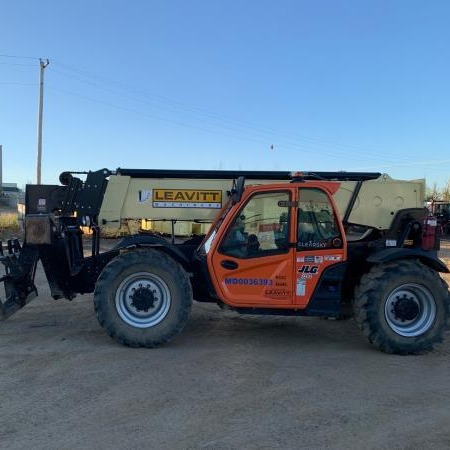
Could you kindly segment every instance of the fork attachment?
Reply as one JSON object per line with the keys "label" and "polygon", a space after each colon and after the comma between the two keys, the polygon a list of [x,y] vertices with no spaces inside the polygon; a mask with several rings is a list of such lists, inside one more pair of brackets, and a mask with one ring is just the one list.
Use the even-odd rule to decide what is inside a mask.
{"label": "fork attachment", "polygon": [[7,252],[4,251],[3,244],[0,240],[0,260],[5,269],[5,274],[0,278],[0,282],[3,281],[6,298],[4,302],[0,301],[0,321],[5,320],[27,304],[37,296],[37,290],[34,283],[37,263],[39,259],[39,255],[37,250],[34,246],[30,246],[26,244],[21,248],[19,241],[15,240],[8,240],[6,247]]}

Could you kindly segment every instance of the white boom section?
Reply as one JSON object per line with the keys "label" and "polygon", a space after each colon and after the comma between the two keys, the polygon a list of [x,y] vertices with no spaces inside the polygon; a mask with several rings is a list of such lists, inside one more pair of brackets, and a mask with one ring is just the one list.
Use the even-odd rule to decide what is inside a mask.
{"label": "white boom section", "polygon": [[[183,236],[206,233],[211,223],[228,198],[227,192],[231,189],[233,179],[136,178],[124,175],[111,175],[106,190],[99,216],[99,223],[105,235],[134,234],[141,228],[151,230]],[[377,179],[364,181],[347,222],[359,224],[379,229],[388,229],[395,214],[398,209],[423,207],[425,195],[425,180],[415,180],[411,181],[395,180],[384,174]],[[357,181],[342,181],[335,198],[342,219],[354,191],[357,185]],[[286,180],[248,180],[248,184],[286,183]]]}

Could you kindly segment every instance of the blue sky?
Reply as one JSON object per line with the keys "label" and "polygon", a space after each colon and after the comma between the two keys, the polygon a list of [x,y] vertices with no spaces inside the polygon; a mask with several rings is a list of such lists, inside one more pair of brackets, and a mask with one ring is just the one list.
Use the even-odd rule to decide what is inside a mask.
{"label": "blue sky", "polygon": [[426,177],[428,184],[442,186],[450,179],[450,26],[450,2],[413,0],[280,0],[276,1],[196,0],[63,1],[5,0],[0,5],[0,141],[3,146],[3,180],[21,185],[36,181],[37,125],[39,58],[50,59],[45,72],[42,174],[43,183],[57,183],[61,170],[96,170],[104,167],[251,170],[359,170],[387,172],[394,178],[410,179]]}

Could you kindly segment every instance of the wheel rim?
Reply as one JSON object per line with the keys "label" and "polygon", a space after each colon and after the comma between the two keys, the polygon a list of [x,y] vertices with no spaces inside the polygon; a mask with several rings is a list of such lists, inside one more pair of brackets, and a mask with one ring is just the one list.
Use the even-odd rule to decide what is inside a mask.
{"label": "wheel rim", "polygon": [[426,287],[416,284],[405,284],[398,287],[390,293],[385,304],[385,316],[388,326],[396,333],[405,337],[414,337],[424,334],[432,325],[436,316],[436,305],[432,294]]}
{"label": "wheel rim", "polygon": [[146,272],[139,272],[131,275],[124,279],[117,288],[115,299],[116,310],[124,322],[136,328],[148,328],[154,326],[162,321],[166,316],[169,310],[171,303],[171,298],[170,291],[165,281],[157,275]]}

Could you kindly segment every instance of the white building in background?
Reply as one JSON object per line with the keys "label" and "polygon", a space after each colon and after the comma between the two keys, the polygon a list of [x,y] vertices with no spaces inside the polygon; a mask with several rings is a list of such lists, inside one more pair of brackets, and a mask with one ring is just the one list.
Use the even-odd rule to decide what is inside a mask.
{"label": "white building in background", "polygon": [[2,201],[2,203],[15,208],[17,204],[24,201],[24,192],[18,187],[16,183],[2,183],[1,187],[1,191],[0,198]]}
{"label": "white building in background", "polygon": [[3,149],[1,144],[0,146],[0,208],[6,206],[16,208],[19,203],[24,203],[25,194],[17,185],[16,183],[3,183],[3,173],[2,168],[3,164],[2,160],[3,156]]}

